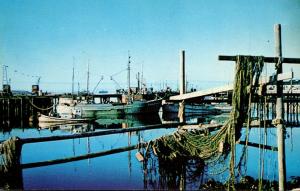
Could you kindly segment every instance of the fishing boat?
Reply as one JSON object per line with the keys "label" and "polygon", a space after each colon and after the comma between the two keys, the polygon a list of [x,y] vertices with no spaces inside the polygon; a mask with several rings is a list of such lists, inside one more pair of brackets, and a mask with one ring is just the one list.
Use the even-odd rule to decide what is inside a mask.
{"label": "fishing boat", "polygon": [[73,111],[74,109],[76,114],[80,113],[81,117],[84,118],[100,118],[103,116],[113,115],[116,116],[133,115],[149,113],[153,113],[157,114],[161,106],[161,100],[153,100],[149,101],[143,100],[135,100],[128,104],[124,103],[120,103],[98,104],[79,104],[75,106],[74,105]]}
{"label": "fishing boat", "polygon": [[[158,113],[161,106],[162,99],[157,99],[148,101],[143,99],[141,94],[138,96],[131,94],[132,90],[130,87],[130,57],[129,55],[128,66],[128,89],[127,94],[122,94],[122,101],[120,102],[95,103],[93,101],[85,100],[77,100],[72,97],[63,98],[59,98],[59,104],[57,105],[57,109],[56,113],[61,117],[66,118],[70,118],[74,116],[77,118],[100,118],[103,116],[112,115],[117,116],[132,115],[149,113],[156,114]],[[134,97],[140,97],[137,99]]]}
{"label": "fishing boat", "polygon": [[95,103],[83,100],[77,100],[71,97],[60,97],[57,104],[54,108],[56,109],[54,113],[61,119],[79,119],[92,118],[96,119],[105,116],[116,116],[133,115],[150,113],[154,114],[158,113],[161,106],[162,101],[161,99],[151,100],[149,101],[141,99],[139,100],[134,100],[130,102],[127,102],[127,95],[124,95],[123,102],[103,103]]}

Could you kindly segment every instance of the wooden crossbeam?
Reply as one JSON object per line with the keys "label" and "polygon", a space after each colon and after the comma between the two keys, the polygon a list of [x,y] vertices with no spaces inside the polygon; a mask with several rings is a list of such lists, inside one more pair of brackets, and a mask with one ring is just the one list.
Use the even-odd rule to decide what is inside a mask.
{"label": "wooden crossbeam", "polygon": [[[282,58],[282,63],[296,64],[300,64],[300,58]],[[219,60],[224,61],[235,61],[237,60],[237,56],[231,56],[219,55],[218,58]],[[267,63],[278,63],[278,57],[264,57],[264,62]],[[241,56],[251,56],[249,55],[238,55]]]}
{"label": "wooden crossbeam", "polygon": [[[278,147],[267,145],[260,144],[258,143],[248,142],[247,145],[249,146],[264,149],[262,148],[273,151],[278,151]],[[246,142],[244,141],[238,141],[237,143],[242,145],[246,145]]]}

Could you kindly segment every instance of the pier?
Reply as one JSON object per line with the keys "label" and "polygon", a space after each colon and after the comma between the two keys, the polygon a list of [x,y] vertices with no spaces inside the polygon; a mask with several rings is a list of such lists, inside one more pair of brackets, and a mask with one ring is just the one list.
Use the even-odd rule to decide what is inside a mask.
{"label": "pier", "polygon": [[0,114],[1,112],[0,119],[1,123],[5,126],[10,125],[9,123],[16,123],[20,122],[28,124],[29,121],[31,116],[36,117],[38,112],[45,114],[49,113],[53,106],[52,97],[44,96],[1,96],[0,99]]}
{"label": "pier", "polygon": [[[74,100],[84,101],[88,104],[92,103],[103,104],[112,103],[111,98],[125,105],[125,101],[129,104],[135,100],[147,99],[157,99],[163,97],[165,102],[178,104],[178,122],[163,123],[133,127],[124,126],[120,129],[113,129],[90,132],[77,132],[73,134],[23,138],[15,137],[5,140],[0,140],[0,155],[2,155],[3,163],[0,167],[0,173],[11,178],[20,176],[23,169],[35,168],[84,160],[126,152],[130,155],[127,160],[131,161],[131,150],[138,150],[136,156],[138,161],[147,166],[147,161],[151,159],[151,154],[156,157],[159,163],[166,162],[171,163],[177,160],[185,160],[198,159],[205,164],[220,160],[222,154],[227,157],[228,165],[227,170],[230,175],[227,182],[229,189],[234,189],[236,182],[236,164],[240,164],[236,158],[236,145],[241,145],[245,148],[249,147],[256,148],[263,152],[269,151],[274,152],[278,155],[279,190],[286,190],[286,178],[285,139],[286,127],[299,126],[300,100],[300,82],[295,80],[293,72],[282,73],[282,64],[300,64],[300,58],[283,58],[281,54],[281,30],[280,25],[275,25],[276,47],[276,57],[269,57],[246,55],[227,56],[221,55],[217,57],[221,61],[232,61],[236,62],[235,80],[233,84],[187,93],[186,88],[186,60],[186,50],[180,50],[179,85],[179,95],[171,95],[166,92],[157,92],[143,95],[132,92],[130,85],[130,55],[128,63],[128,87],[127,94],[90,94],[87,87],[87,93],[75,95],[73,85],[71,94],[38,94],[39,86],[30,94],[24,95],[12,94],[9,84],[3,85],[3,91],[0,96],[0,120],[3,128],[32,123],[37,123],[38,113],[48,115],[50,111],[55,112],[60,98],[70,98]],[[75,156],[75,146],[73,156],[63,158],[33,162],[22,163],[22,147],[26,144],[63,141],[69,140],[75,141],[85,137],[88,142],[88,153]],[[196,103],[201,105],[218,106],[225,103],[233,107],[224,124],[214,124],[212,119],[209,123],[187,124],[185,109],[187,105]],[[128,133],[128,145],[90,153],[91,146],[89,142],[90,138],[108,135],[119,135]],[[137,144],[131,144],[131,135],[162,128],[176,128],[175,132],[170,135],[164,135],[144,143],[139,135]],[[249,129],[264,130],[264,143],[249,141]],[[276,65],[276,75],[270,76],[262,76],[263,63],[272,63]],[[267,129],[273,129],[276,127],[278,141],[277,146],[269,144],[266,140],[267,134]],[[246,132],[244,138],[242,135],[244,128]],[[260,172],[263,178],[263,166]],[[140,151],[146,148],[142,155]],[[244,158],[243,152],[240,161]]]}

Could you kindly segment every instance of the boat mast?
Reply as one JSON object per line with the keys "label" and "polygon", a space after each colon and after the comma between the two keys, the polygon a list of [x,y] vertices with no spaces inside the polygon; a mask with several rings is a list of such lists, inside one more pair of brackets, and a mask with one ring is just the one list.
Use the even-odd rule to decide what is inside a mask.
{"label": "boat mast", "polygon": [[137,77],[138,93],[139,92],[140,93],[141,92],[140,89],[141,89],[140,86],[141,88],[140,83],[140,72],[138,72]]}
{"label": "boat mast", "polygon": [[128,72],[127,76],[128,86],[128,103],[131,102],[130,87],[130,62],[131,64],[130,57],[131,59],[130,54],[128,50],[128,69],[127,67]]}
{"label": "boat mast", "polygon": [[79,95],[80,91],[80,83],[78,82],[77,86],[78,90],[77,95]]}
{"label": "boat mast", "polygon": [[73,64],[72,77],[72,96],[74,93],[74,68],[75,58],[73,55]]}
{"label": "boat mast", "polygon": [[140,88],[141,86],[141,92],[142,94],[143,86],[143,82],[144,84],[143,79],[143,64],[142,62],[141,69],[141,77],[140,84],[141,82]]}
{"label": "boat mast", "polygon": [[89,64],[90,60],[88,58],[87,71],[87,95],[89,95]]}

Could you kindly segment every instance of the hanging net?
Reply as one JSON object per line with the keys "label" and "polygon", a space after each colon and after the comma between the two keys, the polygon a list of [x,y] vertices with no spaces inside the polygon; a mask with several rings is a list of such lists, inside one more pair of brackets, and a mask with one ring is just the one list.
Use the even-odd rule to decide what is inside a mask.
{"label": "hanging net", "polygon": [[18,170],[18,169],[20,166],[20,162],[22,145],[19,138],[17,137],[11,137],[11,138],[4,142],[0,145],[0,173],[6,173],[10,171]]}
{"label": "hanging net", "polygon": [[224,125],[219,131],[209,135],[205,135],[198,131],[178,131],[171,135],[162,137],[154,141],[152,147],[153,151],[162,159],[171,159],[178,157],[199,157],[205,160],[215,156],[219,156],[227,151],[231,150],[233,156],[235,153],[234,148],[235,142],[241,137],[241,129],[243,124],[249,115],[250,113],[251,98],[258,84],[260,75],[263,67],[263,57],[245,56],[237,56],[236,61],[235,75],[232,99],[232,110],[229,118]]}

